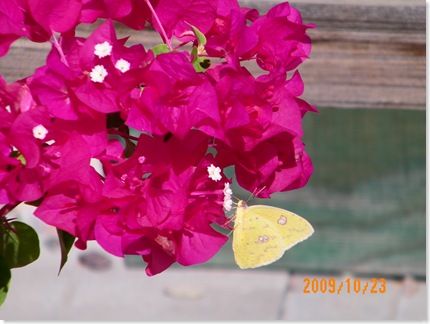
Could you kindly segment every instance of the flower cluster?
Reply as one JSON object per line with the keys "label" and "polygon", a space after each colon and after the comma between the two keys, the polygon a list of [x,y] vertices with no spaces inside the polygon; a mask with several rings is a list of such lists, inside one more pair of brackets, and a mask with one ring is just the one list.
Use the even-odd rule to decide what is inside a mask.
{"label": "flower cluster", "polygon": [[[21,36],[36,42],[50,41],[52,45],[45,64],[27,78],[9,84],[0,78],[0,204],[9,208],[24,202],[36,205],[35,215],[47,223],[76,237],[75,246],[85,250],[87,241],[94,240],[114,256],[140,255],[148,265],[146,271],[149,276],[160,273],[174,263],[189,265],[205,262],[219,251],[228,238],[214,229],[213,223],[229,229],[229,220],[224,213],[232,207],[231,180],[224,175],[224,169],[233,165],[238,185],[267,199],[273,193],[295,189],[305,185],[314,169],[302,143],[302,119],[305,113],[316,109],[298,97],[303,93],[303,83],[296,69],[310,55],[311,43],[306,31],[314,26],[303,24],[300,13],[287,3],[281,3],[262,15],[255,9],[241,8],[236,0],[9,0],[0,3],[0,55],[6,55],[11,44]],[[127,46],[127,39],[117,39],[115,27],[119,23],[137,31],[152,26],[160,35],[164,44],[148,50],[142,44]],[[76,36],[75,29],[79,24],[97,21],[104,21],[86,38]],[[242,64],[246,61],[255,61],[262,70],[257,78]]]}

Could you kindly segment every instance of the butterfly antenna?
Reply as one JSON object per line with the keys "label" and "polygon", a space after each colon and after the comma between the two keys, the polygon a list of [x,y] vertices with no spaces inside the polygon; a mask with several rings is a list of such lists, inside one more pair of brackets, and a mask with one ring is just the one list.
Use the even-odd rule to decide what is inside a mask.
{"label": "butterfly antenna", "polygon": [[257,191],[257,189],[256,187],[250,196],[246,201],[247,204],[251,199],[252,199],[256,198],[258,194],[260,194],[266,187],[267,186],[263,186],[262,188]]}
{"label": "butterfly antenna", "polygon": [[[227,224],[229,222],[234,222],[236,218],[236,213],[237,212],[233,213],[228,217],[228,222],[225,223]],[[234,202],[232,203],[236,206],[234,207],[233,207],[236,211],[238,207],[238,202]]]}
{"label": "butterfly antenna", "polygon": [[241,199],[233,194],[232,193],[232,197],[237,201],[233,201],[233,205],[234,203],[237,207],[238,203],[237,202],[241,200]]}
{"label": "butterfly antenna", "polygon": [[230,225],[230,224],[233,220],[234,223],[235,215],[234,213],[231,217],[228,217],[228,219],[223,225],[223,227],[228,225],[228,229],[230,230],[228,234],[226,235],[229,236],[230,236],[234,229],[235,228]]}
{"label": "butterfly antenna", "polygon": [[[232,214],[228,217],[228,220],[223,224],[226,225],[232,222],[234,223],[236,218],[236,212]],[[238,201],[235,201],[231,202],[236,206],[233,208],[237,210],[238,206],[238,202],[241,200],[239,198],[233,195],[231,196],[237,200]],[[234,227],[233,225],[233,229],[230,225],[231,230],[228,235],[229,237],[232,232],[233,232]]]}

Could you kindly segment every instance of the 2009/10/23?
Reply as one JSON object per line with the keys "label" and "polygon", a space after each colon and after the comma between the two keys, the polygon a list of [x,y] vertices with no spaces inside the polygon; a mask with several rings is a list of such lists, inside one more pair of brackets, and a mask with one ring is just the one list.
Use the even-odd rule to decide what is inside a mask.
{"label": "2009/10/23", "polygon": [[328,278],[330,279],[323,278],[319,279],[315,278],[304,278],[303,281],[305,285],[303,289],[303,293],[306,294],[314,293],[315,294],[319,292],[323,293],[336,294],[341,294],[341,292],[349,293],[364,294],[384,294],[386,291],[386,278],[371,278],[368,280],[357,278],[349,278],[342,280],[337,280],[334,278]]}

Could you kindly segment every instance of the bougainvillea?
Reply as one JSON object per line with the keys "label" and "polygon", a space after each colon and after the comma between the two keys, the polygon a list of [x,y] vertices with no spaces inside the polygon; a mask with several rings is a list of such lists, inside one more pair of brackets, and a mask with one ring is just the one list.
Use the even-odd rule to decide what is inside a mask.
{"label": "bougainvillea", "polygon": [[[115,256],[140,255],[148,265],[146,271],[149,276],[160,273],[174,263],[189,265],[205,262],[215,255],[228,238],[214,229],[213,224],[230,229],[226,211],[232,208],[230,180],[223,171],[233,165],[238,185],[267,199],[273,193],[295,189],[305,185],[314,169],[302,143],[302,119],[306,112],[317,110],[301,99],[304,86],[296,67],[310,56],[311,43],[306,31],[314,25],[303,23],[299,12],[287,3],[280,3],[262,15],[256,9],[241,8],[236,0],[75,0],[71,1],[12,0],[0,2],[0,55],[5,55],[15,40],[24,36],[34,42],[50,42],[52,46],[44,65],[35,70],[33,75],[10,84],[0,78],[0,191],[2,243],[8,233],[16,231],[7,216],[8,212],[21,203],[36,205],[35,216],[58,229],[59,233],[76,238],[75,247],[85,249],[88,241],[95,240],[107,251]],[[160,34],[160,45],[147,49],[144,44],[128,45],[126,39],[118,39],[115,28],[121,24],[134,30],[153,29]],[[98,27],[86,38],[76,36],[75,30],[79,25],[96,23]],[[254,60],[261,70],[258,76],[253,75],[242,63]],[[103,171],[94,169],[96,161]]]}

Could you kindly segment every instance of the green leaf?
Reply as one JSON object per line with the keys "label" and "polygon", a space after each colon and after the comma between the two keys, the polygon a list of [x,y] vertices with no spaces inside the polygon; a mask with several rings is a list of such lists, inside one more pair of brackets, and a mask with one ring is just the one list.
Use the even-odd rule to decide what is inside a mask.
{"label": "green leaf", "polygon": [[25,157],[21,154],[16,158],[23,164],[21,165],[26,165],[26,161]]}
{"label": "green leaf", "polygon": [[201,68],[205,70],[207,70],[210,66],[211,63],[209,59],[205,58],[200,58],[198,61]]}
{"label": "green leaf", "polygon": [[210,61],[208,58],[204,57],[199,57],[193,61],[193,65],[197,73],[198,72],[203,72],[207,70],[210,66]]}
{"label": "green leaf", "polygon": [[3,233],[2,250],[2,254],[4,259],[10,268],[14,268],[26,266],[36,260],[40,254],[39,239],[35,230],[30,226],[24,223],[17,221],[8,223],[15,230],[13,231],[9,230]]}
{"label": "green leaf", "polygon": [[198,50],[197,46],[193,46],[192,51],[191,49],[191,54],[193,57],[193,64],[198,58]]}
{"label": "green leaf", "polygon": [[66,263],[68,259],[68,254],[74,243],[75,239],[75,237],[67,232],[64,231],[57,228],[57,233],[59,240],[61,252],[61,261],[60,265],[59,274]]}
{"label": "green leaf", "polygon": [[194,26],[188,23],[186,23],[190,26],[194,33],[196,37],[198,42],[198,46],[193,46],[191,53],[192,57],[193,55],[193,59],[192,63],[197,73],[198,72],[203,72],[207,70],[210,66],[210,60],[206,57],[199,57],[199,54],[202,54],[204,51],[204,45],[205,45],[207,41],[205,35],[201,32]]}
{"label": "green leaf", "polygon": [[26,165],[26,160],[25,158],[19,151],[15,150],[14,152],[13,150],[10,156],[19,160],[22,164],[22,165]]}
{"label": "green leaf", "polygon": [[160,54],[167,53],[170,51],[167,45],[165,44],[159,44],[152,48],[152,51],[156,57],[157,56]]}
{"label": "green leaf", "polygon": [[204,34],[194,26],[186,22],[191,28],[197,39],[199,45],[206,45],[207,41],[207,40]]}
{"label": "green leaf", "polygon": [[9,288],[9,286],[11,278],[11,272],[9,267],[7,263],[4,258],[0,255],[0,306],[3,304],[6,298]]}

